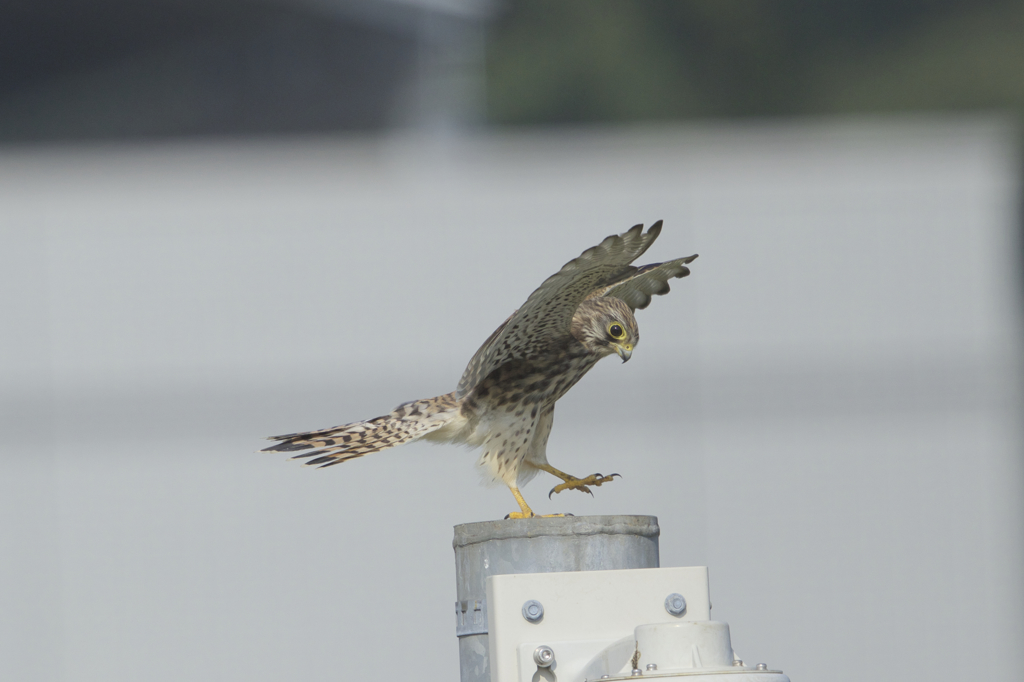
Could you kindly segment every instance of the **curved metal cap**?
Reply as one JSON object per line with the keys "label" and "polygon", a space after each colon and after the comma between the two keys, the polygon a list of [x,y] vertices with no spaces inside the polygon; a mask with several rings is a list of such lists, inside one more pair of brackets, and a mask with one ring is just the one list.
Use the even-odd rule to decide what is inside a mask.
{"label": "curved metal cap", "polygon": [[660,533],[657,517],[642,515],[606,515],[597,516],[537,517],[526,519],[512,519],[462,524],[455,526],[453,547],[457,548],[498,539],[527,538],[549,536],[626,535],[649,537],[658,537]]}

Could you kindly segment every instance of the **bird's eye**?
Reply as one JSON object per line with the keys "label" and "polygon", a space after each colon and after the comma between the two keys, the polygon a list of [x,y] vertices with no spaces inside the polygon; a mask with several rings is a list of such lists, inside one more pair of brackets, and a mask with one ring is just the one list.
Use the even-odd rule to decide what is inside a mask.
{"label": "bird's eye", "polygon": [[609,334],[613,339],[620,340],[626,337],[626,334],[622,326],[618,324],[613,324],[609,326],[608,331]]}

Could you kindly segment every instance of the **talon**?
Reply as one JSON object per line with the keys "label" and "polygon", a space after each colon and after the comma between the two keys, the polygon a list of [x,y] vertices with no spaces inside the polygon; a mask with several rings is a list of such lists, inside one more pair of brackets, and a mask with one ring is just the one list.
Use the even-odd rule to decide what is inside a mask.
{"label": "talon", "polygon": [[[589,485],[593,485],[599,488],[604,483],[611,482],[616,477],[622,477],[618,474],[613,474],[605,476],[599,473],[587,478],[585,482]],[[597,480],[590,480],[595,479]]]}
{"label": "talon", "polygon": [[580,480],[572,477],[566,479],[564,483],[559,484],[552,488],[549,492],[549,501],[554,493],[559,493],[563,490],[568,489],[575,487],[574,484],[578,484]]}
{"label": "talon", "polygon": [[593,495],[593,493],[588,486],[600,486],[604,483],[609,482],[617,475],[605,476],[599,473],[583,479],[572,477],[567,478],[564,483],[558,485],[551,489],[549,493],[549,500],[554,493],[559,493],[564,490],[573,489]]}

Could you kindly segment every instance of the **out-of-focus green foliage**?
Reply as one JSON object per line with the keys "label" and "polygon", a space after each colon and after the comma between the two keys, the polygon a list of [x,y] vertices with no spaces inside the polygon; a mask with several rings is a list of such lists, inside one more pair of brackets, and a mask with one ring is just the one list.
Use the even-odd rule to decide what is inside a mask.
{"label": "out-of-focus green foliage", "polygon": [[719,116],[759,116],[853,112],[986,109],[1009,108],[1024,112],[1024,1],[1008,0],[510,0],[491,29],[488,44],[488,119],[494,123],[511,124],[672,119]]}

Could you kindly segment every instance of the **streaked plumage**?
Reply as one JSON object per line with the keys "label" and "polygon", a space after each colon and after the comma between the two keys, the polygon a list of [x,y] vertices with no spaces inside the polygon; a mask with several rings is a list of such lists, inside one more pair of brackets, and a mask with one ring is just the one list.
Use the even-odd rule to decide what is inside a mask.
{"label": "streaked plumage", "polygon": [[669,293],[668,279],[689,275],[688,265],[697,255],[639,267],[630,265],[657,239],[663,225],[659,220],[645,233],[641,224],[620,235],[613,235],[587,250],[552,275],[489,337],[471,359],[454,392],[432,398],[402,404],[388,415],[327,429],[272,437],[280,442],[264,451],[295,452],[294,458],[309,458],[308,465],[330,466],[417,439],[464,444],[483,449],[478,462],[493,478],[507,483],[522,509],[513,516],[533,516],[517,488],[542,470],[564,479],[552,492],[575,488],[590,493],[589,488],[612,480],[597,473],[581,480],[552,468],[546,461],[546,443],[551,429],[555,403],[602,357],[616,353],[627,361],[640,337],[633,311],[647,307],[653,296]]}

